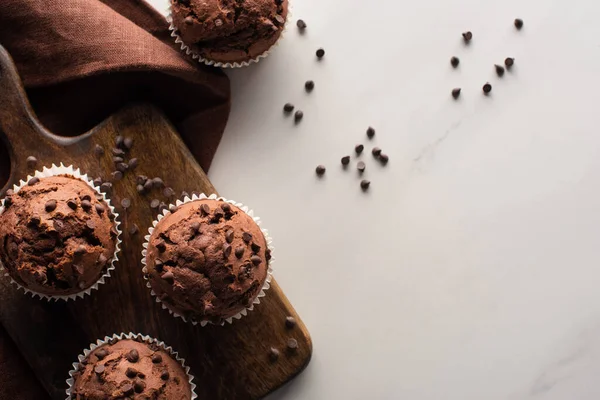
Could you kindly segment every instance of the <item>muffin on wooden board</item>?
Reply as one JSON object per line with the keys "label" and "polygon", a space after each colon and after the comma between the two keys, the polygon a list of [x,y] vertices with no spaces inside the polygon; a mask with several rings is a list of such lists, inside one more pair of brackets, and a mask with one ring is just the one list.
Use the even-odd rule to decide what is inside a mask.
{"label": "muffin on wooden board", "polygon": [[175,210],[159,220],[148,239],[145,255],[145,272],[153,293],[173,312],[194,322],[210,322],[219,324],[249,308],[262,291],[269,276],[271,253],[267,240],[254,218],[235,205],[223,200],[203,198],[180,204]]}

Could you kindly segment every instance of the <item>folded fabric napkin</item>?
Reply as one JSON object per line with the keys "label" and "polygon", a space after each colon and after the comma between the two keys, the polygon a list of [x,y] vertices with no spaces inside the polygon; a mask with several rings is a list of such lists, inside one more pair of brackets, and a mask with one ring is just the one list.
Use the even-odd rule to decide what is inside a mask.
{"label": "folded fabric napkin", "polygon": [[[72,136],[83,133],[126,104],[135,101],[148,101],[158,106],[174,124],[195,157],[206,171],[209,167],[219,142],[229,114],[230,102],[229,80],[217,69],[201,66],[178,51],[169,33],[165,19],[142,0],[0,0],[0,42],[9,52],[15,61],[33,108],[44,125],[55,134]],[[42,400],[48,397],[4,330],[0,328],[0,400]],[[6,182],[9,166],[6,149],[0,140],[0,188]]]}

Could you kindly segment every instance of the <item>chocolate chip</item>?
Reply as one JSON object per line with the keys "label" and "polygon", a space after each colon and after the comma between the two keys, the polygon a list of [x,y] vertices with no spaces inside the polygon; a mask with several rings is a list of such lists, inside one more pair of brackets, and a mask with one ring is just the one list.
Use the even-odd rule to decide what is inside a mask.
{"label": "chocolate chip", "polygon": [[123,146],[128,150],[130,150],[132,148],[133,144],[133,139],[129,137],[126,137],[123,141]]}
{"label": "chocolate chip", "polygon": [[53,200],[48,200],[45,205],[45,211],[47,212],[51,212],[55,210],[57,206],[57,204],[56,200],[51,199]]}
{"label": "chocolate chip", "polygon": [[514,65],[514,58],[508,57],[507,57],[504,62],[505,66],[509,69]]}
{"label": "chocolate chip", "polygon": [[174,213],[180,208],[174,204],[170,204],[172,205],[169,205],[169,211],[172,213]]}
{"label": "chocolate chip", "polygon": [[303,112],[300,110],[299,110],[295,112],[294,117],[295,122],[298,123],[302,120],[303,116]]}
{"label": "chocolate chip", "polygon": [[171,271],[167,271],[162,275],[161,276],[162,279],[172,284],[174,281],[174,276],[172,272]]}
{"label": "chocolate chip", "polygon": [[294,105],[290,103],[286,103],[283,108],[283,110],[284,112],[289,114],[290,113],[294,110]]}
{"label": "chocolate chip", "polygon": [[155,245],[159,252],[162,253],[166,251],[166,244],[162,241],[159,242],[155,244],[157,245]]}
{"label": "chocolate chip", "polygon": [[105,209],[105,207],[101,204],[97,203],[95,206],[95,209],[98,214],[100,214],[104,213]]}
{"label": "chocolate chip", "polygon": [[462,32],[463,41],[464,39],[465,43],[469,43],[472,39],[473,35],[472,32],[468,31],[463,33]]}
{"label": "chocolate chip", "polygon": [[138,175],[136,178],[136,184],[140,185],[144,185],[148,180],[148,177],[143,175]]}
{"label": "chocolate chip", "polygon": [[115,139],[115,145],[120,148],[123,147],[124,139],[123,137],[119,135]]}
{"label": "chocolate chip", "polygon": [[133,389],[134,389],[136,393],[142,393],[146,388],[146,384],[144,381],[137,379],[133,385]]}
{"label": "chocolate chip", "polygon": [[321,59],[325,54],[325,50],[321,48],[319,48],[316,52],[316,54],[317,58]]}
{"label": "chocolate chip", "polygon": [[143,186],[146,191],[151,191],[154,186],[153,184],[153,180],[152,179],[148,179],[144,184]]}
{"label": "chocolate chip", "polygon": [[190,226],[193,232],[198,232],[200,228],[200,223],[196,221],[193,221]]}
{"label": "chocolate chip", "polygon": [[266,260],[270,260],[272,258],[271,254],[271,250],[270,249],[266,249],[265,254],[265,256]]}
{"label": "chocolate chip", "polygon": [[136,363],[139,359],[139,354],[137,350],[136,349],[132,349],[126,356],[126,358],[129,362],[134,363]]}
{"label": "chocolate chip", "polygon": [[259,244],[253,243],[251,244],[251,248],[254,253],[258,253],[261,250],[261,246],[257,245]]}
{"label": "chocolate chip", "polygon": [[97,350],[95,354],[98,359],[101,360],[105,358],[108,354],[108,352],[106,349],[102,348],[98,350]]}
{"label": "chocolate chip", "polygon": [[90,195],[86,194],[87,195],[80,196],[81,201],[82,200],[86,200],[91,201],[92,197]]}
{"label": "chocolate chip", "polygon": [[125,153],[122,149],[116,148],[112,148],[112,150],[111,151],[114,156],[124,156],[125,154]]}
{"label": "chocolate chip", "polygon": [[252,240],[252,234],[248,232],[244,232],[242,236],[243,241],[246,243],[250,243]]}
{"label": "chocolate chip", "polygon": [[92,206],[91,201],[86,199],[81,201],[81,207],[86,211],[87,211],[91,210]]}
{"label": "chocolate chip", "polygon": [[490,93],[492,89],[492,87],[490,83],[487,83],[483,85],[482,89],[484,93],[486,95]]}
{"label": "chocolate chip", "polygon": [[221,205],[221,209],[226,213],[230,213],[231,212],[231,208],[230,204],[226,203],[224,203]]}
{"label": "chocolate chip", "polygon": [[279,350],[274,347],[272,347],[269,349],[268,356],[269,354],[269,359],[273,362],[277,361],[279,358],[280,354]]}
{"label": "chocolate chip", "polygon": [[287,348],[290,350],[296,350],[298,347],[298,343],[296,339],[293,338],[289,338],[287,342]]}
{"label": "chocolate chip", "polygon": [[214,214],[213,212],[213,216],[210,221],[216,223],[220,221],[220,219],[224,217],[224,214],[222,210],[220,209],[215,209]]}
{"label": "chocolate chip", "polygon": [[4,203],[3,204],[5,208],[9,208],[12,204],[13,202],[11,197],[9,196],[8,196],[4,199]]}
{"label": "chocolate chip", "polygon": [[193,25],[194,21],[193,17],[190,15],[189,15],[184,18],[184,23],[187,25]]}
{"label": "chocolate chip", "polygon": [[379,157],[382,151],[379,147],[374,147],[372,150],[372,155],[376,157]]}
{"label": "chocolate chip", "polygon": [[100,177],[98,177],[93,180],[94,187],[95,186],[101,186],[103,182],[103,179]]}
{"label": "chocolate chip", "polygon": [[140,184],[139,183],[136,187],[136,191],[140,194],[143,194],[145,191],[144,186]]}
{"label": "chocolate chip", "polygon": [[200,207],[202,215],[206,215],[210,214],[210,208],[207,203],[203,203]]}
{"label": "chocolate chip", "polygon": [[375,135],[375,129],[371,127],[369,127],[366,132],[367,137],[370,139],[372,139]]}
{"label": "chocolate chip", "polygon": [[78,206],[77,202],[75,200],[71,199],[70,198],[67,202],[67,206],[73,210],[76,210]]}
{"label": "chocolate chip", "polygon": [[156,259],[154,263],[154,269],[155,267],[156,271],[161,272],[163,271],[164,264],[162,260],[158,259]]}
{"label": "chocolate chip", "polygon": [[297,323],[294,317],[290,316],[288,316],[287,318],[286,316],[285,326],[289,329],[290,329],[294,328],[297,324]]}
{"label": "chocolate chip", "polygon": [[318,165],[315,170],[317,175],[322,176],[326,171],[326,167],[322,165]]}
{"label": "chocolate chip", "polygon": [[138,165],[138,160],[137,158],[133,158],[129,160],[128,165],[129,169],[135,169]]}
{"label": "chocolate chip", "polygon": [[77,255],[81,255],[86,253],[87,251],[86,247],[83,245],[79,245],[74,251],[75,254]]}
{"label": "chocolate chip", "polygon": [[109,193],[112,189],[113,188],[113,184],[109,182],[104,182],[106,183],[102,183],[101,187],[100,185],[100,190],[105,193]]}
{"label": "chocolate chip", "polygon": [[118,164],[123,162],[125,160],[121,157],[113,157],[112,160],[114,164]]}
{"label": "chocolate chip", "polygon": [[262,260],[259,256],[255,255],[252,255],[250,259],[253,265],[258,266],[262,261]]}
{"label": "chocolate chip", "polygon": [[225,237],[227,243],[232,243],[234,238],[234,231],[230,229],[226,232]]}
{"label": "chocolate chip", "polygon": [[170,187],[165,187],[163,191],[163,195],[166,197],[171,197],[175,194],[174,190]]}
{"label": "chocolate chip", "polygon": [[129,383],[125,383],[121,388],[122,391],[124,395],[129,395],[133,394],[134,390],[133,386]]}
{"label": "chocolate chip", "polygon": [[450,61],[453,68],[454,66],[454,68],[458,67],[458,66],[460,62],[459,58],[455,57],[452,57]]}
{"label": "chocolate chip", "polygon": [[151,210],[152,209],[157,209],[159,207],[160,203],[161,202],[157,199],[153,199],[150,203]]}
{"label": "chocolate chip", "polygon": [[496,73],[499,77],[502,77],[504,75],[505,71],[504,67],[500,66],[502,65],[494,65]]}
{"label": "chocolate chip", "polygon": [[285,18],[283,18],[283,16],[279,15],[279,14],[275,16],[275,20],[281,25],[285,24]]}
{"label": "chocolate chip", "polygon": [[514,20],[514,25],[518,30],[522,29],[523,25],[524,24],[522,19],[517,18],[517,19]]}
{"label": "chocolate chip", "polygon": [[97,144],[94,148],[94,153],[95,151],[96,156],[100,156],[104,155],[105,151],[103,147]]}
{"label": "chocolate chip", "polygon": [[457,100],[461,93],[461,88],[454,88],[451,93],[453,98]]}
{"label": "chocolate chip", "polygon": [[162,362],[162,356],[160,354],[156,353],[154,354],[153,354],[151,358],[152,362],[156,364]]}
{"label": "chocolate chip", "polygon": [[183,191],[181,193],[181,197],[184,198],[188,197],[189,199],[190,195],[187,192]]}
{"label": "chocolate chip", "polygon": [[91,219],[90,219],[86,221],[86,225],[89,229],[93,229],[95,228],[95,224],[93,220]]}
{"label": "chocolate chip", "polygon": [[361,171],[361,173],[365,171],[366,167],[365,163],[361,161],[360,160],[357,164],[357,168],[360,173]]}
{"label": "chocolate chip", "polygon": [[37,158],[33,156],[28,156],[26,160],[27,166],[30,168],[35,168],[38,162]]}
{"label": "chocolate chip", "polygon": [[230,244],[226,243],[223,246],[223,253],[225,258],[227,258],[231,255],[232,251],[232,247]]}
{"label": "chocolate chip", "polygon": [[124,163],[119,163],[116,165],[116,169],[121,172],[124,173],[128,170],[128,164]]}
{"label": "chocolate chip", "polygon": [[162,380],[168,380],[169,378],[169,372],[166,370],[164,370],[161,374],[160,376]]}
{"label": "chocolate chip", "polygon": [[101,364],[97,364],[94,368],[94,372],[97,374],[102,374],[105,370],[105,366]]}
{"label": "chocolate chip", "polygon": [[360,186],[363,191],[369,190],[368,189],[369,187],[371,182],[368,180],[363,180],[360,182]]}
{"label": "chocolate chip", "polygon": [[379,158],[380,162],[385,165],[389,160],[389,159],[388,155],[384,154],[381,154]]}
{"label": "chocolate chip", "polygon": [[134,223],[133,223],[129,230],[130,235],[134,235],[138,233],[139,231],[139,230],[138,226]]}
{"label": "chocolate chip", "polygon": [[223,25],[223,21],[220,19],[216,19],[214,23],[215,23],[215,26],[219,27]]}
{"label": "chocolate chip", "polygon": [[299,29],[302,30],[306,29],[307,25],[304,20],[300,19],[298,19],[296,24]]}
{"label": "chocolate chip", "polygon": [[153,186],[156,188],[160,188],[164,187],[164,183],[162,179],[158,177],[156,177],[152,179]]}
{"label": "chocolate chip", "polygon": [[123,177],[123,173],[121,171],[117,170],[118,171],[113,171],[111,174],[112,178],[114,181],[118,181],[122,179]]}
{"label": "chocolate chip", "polygon": [[364,149],[364,145],[360,144],[357,144],[355,147],[355,151],[357,155],[360,155]]}
{"label": "chocolate chip", "polygon": [[235,254],[236,258],[241,259],[243,256],[245,251],[245,247],[243,246],[238,246],[235,250]]}
{"label": "chocolate chip", "polygon": [[341,158],[341,162],[343,166],[345,166],[349,164],[350,162],[350,156],[345,156]]}
{"label": "chocolate chip", "polygon": [[305,82],[305,89],[307,92],[311,92],[314,88],[315,86],[314,82],[315,81],[309,80]]}
{"label": "chocolate chip", "polygon": [[128,367],[126,371],[126,376],[130,378],[135,378],[137,375],[137,371],[134,369],[130,367]]}
{"label": "chocolate chip", "polygon": [[28,182],[28,186],[32,186],[39,182],[41,180],[37,177],[35,177],[31,178]]}

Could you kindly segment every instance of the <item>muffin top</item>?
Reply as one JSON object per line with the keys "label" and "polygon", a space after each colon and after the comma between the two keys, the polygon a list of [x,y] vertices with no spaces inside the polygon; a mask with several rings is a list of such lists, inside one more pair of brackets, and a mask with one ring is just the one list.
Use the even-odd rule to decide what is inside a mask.
{"label": "muffin top", "polygon": [[11,277],[19,284],[33,291],[48,295],[71,295],[82,291],[93,285],[102,275],[109,266],[115,252],[117,232],[108,206],[99,193],[94,190],[82,180],[68,176],[55,176],[43,178],[34,178],[16,193],[8,192],[5,201],[5,210],[0,216],[0,259]]}
{"label": "muffin top", "polygon": [[259,293],[267,277],[270,254],[265,237],[253,218],[235,206],[222,201],[205,199],[185,203],[173,213],[168,215],[159,222],[150,237],[146,260],[148,278],[155,294],[174,311],[187,318],[198,321],[208,320],[218,322],[234,315],[248,307]]}
{"label": "muffin top", "polygon": [[182,39],[186,44],[191,46],[205,57],[212,60],[227,62],[244,61],[255,58],[270,48],[275,42],[283,30],[286,21],[288,10],[288,0],[172,0],[172,14],[173,22]]}
{"label": "muffin top", "polygon": [[72,388],[71,399],[83,400],[130,399],[135,400],[149,399],[166,400],[191,400],[191,389],[188,376],[181,364],[159,346],[155,344],[149,344],[129,339],[117,340],[112,339],[112,344],[105,344],[95,349],[79,364],[79,368],[74,374],[74,382]]}

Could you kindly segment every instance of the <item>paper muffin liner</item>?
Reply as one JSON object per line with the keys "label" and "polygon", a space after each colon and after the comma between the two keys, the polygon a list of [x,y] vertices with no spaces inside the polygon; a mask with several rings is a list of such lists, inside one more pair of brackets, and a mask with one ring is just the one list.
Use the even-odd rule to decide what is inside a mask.
{"label": "paper muffin liner", "polygon": [[[255,305],[260,304],[260,298],[265,297],[267,291],[270,287],[270,283],[272,279],[273,270],[272,266],[275,259],[272,255],[268,261],[267,272],[267,276],[261,289],[253,300],[252,304],[239,312],[233,316],[227,318],[219,324],[206,320],[199,321],[188,319],[184,316],[171,309],[169,305],[161,301],[159,297],[153,290],[148,278],[148,273],[146,261],[147,250],[150,238],[158,222],[170,214],[169,206],[152,222],[152,226],[149,229],[149,234],[145,236],[145,241],[143,245],[142,257],[142,262],[143,266],[142,270],[146,285],[151,291],[151,295],[155,298],[156,302],[161,304],[162,308],[166,310],[174,316],[182,319],[186,322],[190,322],[194,325],[200,324],[203,327],[208,324],[225,326],[225,322],[231,324],[235,318],[238,320],[247,315],[249,311],[253,311]],[[174,205],[178,207],[189,202],[206,199],[223,201],[232,204],[244,212],[254,220],[261,230],[263,234],[269,250],[273,254],[274,249],[272,245],[272,240],[267,230],[260,227],[261,222],[259,217],[255,217],[252,210],[240,203],[220,197],[215,194],[207,196],[203,193],[199,195],[186,196],[183,200],[177,200]]]}
{"label": "paper muffin liner", "polygon": [[175,43],[180,45],[180,49],[200,63],[210,66],[225,68],[241,68],[246,67],[258,62],[262,59],[267,57],[270,53],[280,42],[287,30],[288,23],[291,19],[291,12],[289,2],[288,3],[288,10],[285,22],[278,38],[274,44],[264,52],[251,60],[240,62],[221,62],[208,59],[201,56],[190,46],[187,45],[180,36],[173,22],[172,13],[172,3],[169,1],[168,13],[166,18],[169,25],[169,29],[171,32],[171,37],[175,38]]}
{"label": "paper muffin liner", "polygon": [[[109,207],[110,211],[114,216],[114,225],[117,231],[115,250],[109,266],[103,274],[93,285],[82,291],[74,294],[66,295],[49,295],[37,292],[23,286],[12,278],[0,259],[0,273],[9,278],[11,283],[15,285],[18,289],[23,289],[26,294],[48,301],[71,300],[78,298],[82,298],[86,295],[90,295],[92,290],[97,290],[100,285],[105,283],[105,280],[111,276],[111,271],[115,270],[115,262],[118,261],[118,255],[121,243],[120,237],[122,233],[120,229],[119,215],[115,210],[110,201],[105,194],[100,191],[99,187],[95,186],[91,178],[81,173],[80,169],[76,169],[72,166],[64,166],[62,162],[59,166],[53,164],[49,167],[44,166],[42,170],[37,170],[32,175],[28,175],[27,178],[14,185],[12,189],[14,193],[18,193],[26,185],[28,181],[34,177],[43,178],[60,175],[66,175],[81,180],[90,186],[93,190],[102,195],[103,199]],[[0,216],[5,210],[4,203],[6,199],[2,199],[0,206]]]}
{"label": "paper muffin liner", "polygon": [[68,386],[66,393],[67,395],[66,400],[72,400],[72,389],[75,380],[74,376],[83,360],[89,356],[89,354],[97,348],[106,344],[110,344],[110,340],[121,340],[128,339],[150,344],[154,344],[158,346],[167,353],[174,359],[179,362],[187,375],[191,390],[191,400],[197,399],[197,395],[195,392],[196,384],[193,384],[194,376],[190,374],[190,367],[185,365],[185,359],[178,356],[178,354],[172,347],[168,346],[163,342],[146,335],[130,333],[115,334],[111,337],[107,336],[102,339],[98,339],[95,343],[91,343],[89,348],[84,350],[83,353],[78,356],[78,361],[72,364],[73,365],[73,369],[69,371],[69,377],[66,382]]}

